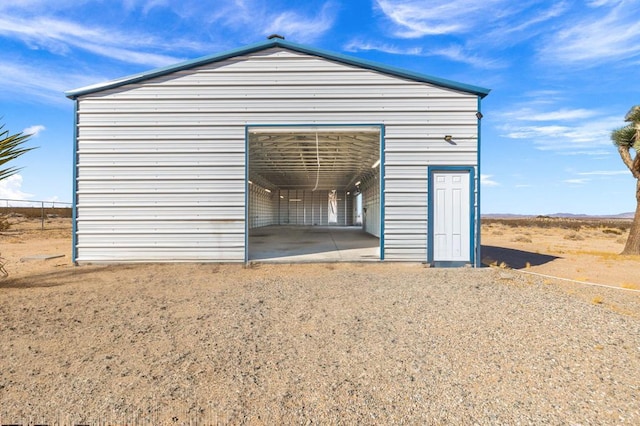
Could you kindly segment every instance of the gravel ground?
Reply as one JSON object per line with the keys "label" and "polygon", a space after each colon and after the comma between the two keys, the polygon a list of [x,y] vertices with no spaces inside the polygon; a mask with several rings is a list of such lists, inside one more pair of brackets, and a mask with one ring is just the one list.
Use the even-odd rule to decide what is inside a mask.
{"label": "gravel ground", "polygon": [[640,424],[640,293],[557,283],[501,269],[427,269],[419,265],[389,264],[263,265],[245,269],[235,265],[169,265],[87,266],[0,282],[0,424],[283,424]]}

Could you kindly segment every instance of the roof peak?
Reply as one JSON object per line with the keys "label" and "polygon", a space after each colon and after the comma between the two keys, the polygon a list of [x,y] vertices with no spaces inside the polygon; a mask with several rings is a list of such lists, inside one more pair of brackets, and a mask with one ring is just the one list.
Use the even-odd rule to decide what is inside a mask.
{"label": "roof peak", "polygon": [[324,58],[330,60],[395,76],[477,95],[482,98],[489,94],[490,90],[482,87],[457,82],[379,63],[368,60],[303,45],[284,40],[284,37],[277,34],[273,34],[263,41],[236,49],[195,59],[122,78],[64,92],[68,98],[75,99],[79,96],[110,89],[183,70],[194,68],[203,65],[225,60],[230,58],[249,54],[276,47]]}

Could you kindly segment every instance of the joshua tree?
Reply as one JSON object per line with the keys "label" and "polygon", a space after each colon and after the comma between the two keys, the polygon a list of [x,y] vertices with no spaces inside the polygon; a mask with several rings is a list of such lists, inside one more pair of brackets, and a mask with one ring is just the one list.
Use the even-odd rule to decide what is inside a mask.
{"label": "joshua tree", "polygon": [[10,161],[35,148],[26,148],[22,145],[33,135],[21,133],[10,135],[8,130],[2,131],[4,128],[4,124],[0,128],[0,181],[16,173],[21,169],[13,167],[4,168],[4,165]]}
{"label": "joshua tree", "polygon": [[[640,105],[636,105],[626,114],[625,121],[630,123],[612,132],[611,139],[617,147],[622,160],[636,180],[636,208],[633,221],[625,247],[621,254],[632,254],[636,255],[640,254]],[[632,159],[631,150],[633,148],[635,153]]]}

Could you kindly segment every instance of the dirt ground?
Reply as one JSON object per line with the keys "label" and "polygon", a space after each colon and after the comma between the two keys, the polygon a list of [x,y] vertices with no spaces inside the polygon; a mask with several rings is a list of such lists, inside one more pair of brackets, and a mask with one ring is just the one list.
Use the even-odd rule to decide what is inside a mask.
{"label": "dirt ground", "polygon": [[[565,228],[560,221],[557,227],[536,227],[523,220],[523,226],[515,227],[500,223],[492,223],[482,227],[483,262],[488,265],[505,266],[515,269],[578,281],[623,287],[629,289],[640,289],[640,256],[619,256],[629,232],[607,227],[598,228],[586,227],[579,230]],[[0,236],[0,255],[7,260],[6,268],[12,278],[26,278],[34,274],[53,272],[71,268],[71,219],[59,218],[47,219],[43,228],[40,220],[34,219],[11,218],[12,227]],[[34,255],[64,255],[45,261],[24,259]]]}
{"label": "dirt ground", "polygon": [[[246,269],[239,265],[195,264],[91,265],[76,267],[71,264],[71,220],[50,218],[41,230],[40,220],[15,218],[10,229],[0,233],[0,252],[10,276],[0,280],[0,424],[398,424],[638,424],[640,420],[640,273],[640,257],[619,256],[626,234],[613,228],[514,227],[496,222],[483,227],[484,258],[493,268],[430,269],[418,264],[369,263],[354,264],[258,265]],[[32,255],[64,255],[47,260],[26,260]],[[578,281],[565,281],[523,273],[531,272]],[[599,283],[617,288],[596,287],[584,282]]]}
{"label": "dirt ground", "polygon": [[[555,219],[556,225],[547,227],[531,226],[531,221],[521,220],[522,226],[510,226],[500,222],[482,226],[483,259],[484,263],[501,265],[502,261],[511,268],[573,280],[621,287],[629,289],[640,289],[640,256],[620,256],[629,232],[609,226],[592,227],[593,221],[585,222],[589,225],[575,229],[580,222]],[[575,227],[566,227],[567,223],[572,223]]]}
{"label": "dirt ground", "polygon": [[[40,219],[32,219],[17,217],[9,218],[10,228],[0,233],[0,255],[6,262],[5,268],[9,274],[10,278],[26,278],[34,274],[53,272],[72,267],[71,260],[71,220],[67,218],[53,218],[45,220],[44,227]],[[63,256],[47,260],[27,260],[28,257],[39,255]]]}

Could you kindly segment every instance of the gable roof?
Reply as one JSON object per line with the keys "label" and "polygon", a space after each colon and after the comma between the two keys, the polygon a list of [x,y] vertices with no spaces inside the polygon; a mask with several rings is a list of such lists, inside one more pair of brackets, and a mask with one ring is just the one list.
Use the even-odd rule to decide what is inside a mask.
{"label": "gable roof", "polygon": [[274,37],[267,40],[240,48],[183,62],[137,74],[68,91],[64,94],[71,99],[75,99],[79,96],[103,91],[165,75],[175,72],[225,60],[233,57],[240,56],[276,47],[287,49],[366,69],[377,71],[382,73],[407,79],[474,94],[482,98],[489,94],[490,89],[484,88],[435,77],[398,68],[333,52],[314,48],[290,42],[278,37]]}

